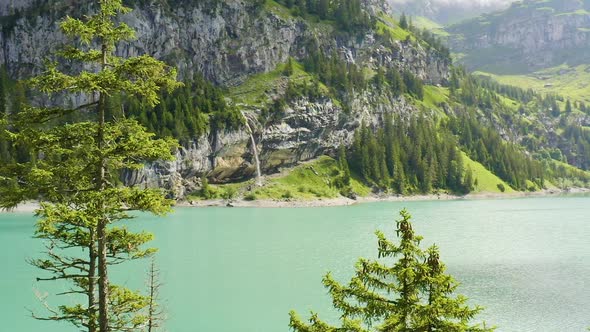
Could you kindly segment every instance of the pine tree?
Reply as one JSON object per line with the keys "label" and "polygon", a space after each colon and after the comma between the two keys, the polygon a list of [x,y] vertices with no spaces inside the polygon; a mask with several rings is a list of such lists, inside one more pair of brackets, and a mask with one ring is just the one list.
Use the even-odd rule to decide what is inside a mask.
{"label": "pine tree", "polygon": [[465,176],[463,182],[463,190],[462,188],[463,193],[468,193],[474,190],[475,184],[474,176],[473,172],[471,168],[468,168],[465,173]]}
{"label": "pine tree", "polygon": [[351,176],[349,167],[346,155],[345,145],[342,143],[339,147],[338,156],[338,164],[342,175],[343,183],[346,186],[350,186],[351,182]]}
{"label": "pine tree", "polygon": [[400,18],[399,25],[401,29],[407,30],[408,28],[408,21],[406,16],[403,12]]}
{"label": "pine tree", "polygon": [[367,332],[377,331],[384,332],[436,331],[481,332],[494,330],[480,324],[474,325],[469,322],[483,309],[479,307],[471,308],[466,303],[467,299],[462,296],[452,296],[458,284],[451,276],[444,274],[445,268],[439,258],[438,249],[434,246],[425,251],[420,248],[421,237],[415,234],[407,210],[400,211],[401,218],[396,225],[396,233],[400,239],[399,245],[391,242],[380,232],[376,233],[378,240],[378,258],[392,263],[385,265],[378,261],[361,258],[356,265],[355,274],[347,285],[339,284],[329,272],[322,281],[328,290],[335,308],[341,312],[342,327],[334,327],[320,320],[317,314],[313,313],[308,323],[303,322],[293,310],[290,314],[290,327],[297,332],[334,332],[338,331]]}
{"label": "pine tree", "polygon": [[437,246],[433,244],[426,252],[427,256],[426,260],[424,285],[426,302],[420,305],[416,315],[418,317],[414,331],[425,331],[429,332],[438,331],[490,331],[494,329],[488,329],[484,323],[479,326],[470,326],[470,321],[484,309],[478,306],[472,308],[467,305],[468,300],[465,296],[459,295],[453,298],[453,294],[456,290],[459,284],[449,275],[445,274],[446,267],[440,260],[439,250]]}
{"label": "pine tree", "polygon": [[390,86],[390,88],[393,93],[396,97],[401,95],[406,92],[406,88],[402,78],[399,72],[394,68],[391,67],[387,69],[386,78]]}
{"label": "pine tree", "polygon": [[0,69],[0,163],[8,163],[11,158],[11,149],[9,140],[5,137],[3,128],[4,129],[6,117],[8,113],[8,104],[7,100],[8,92],[8,78],[5,71],[3,65]]}
{"label": "pine tree", "polygon": [[282,74],[289,77],[293,75],[294,69],[293,60],[290,56],[289,58]]}
{"label": "pine tree", "polygon": [[570,113],[572,112],[572,105],[570,100],[569,99],[566,101],[565,112],[569,114]]}
{"label": "pine tree", "polygon": [[330,4],[330,0],[319,0],[318,6],[317,9],[319,15],[321,19],[327,19],[329,16]]}
{"label": "pine tree", "polygon": [[[116,222],[132,218],[128,211],[143,211],[159,214],[167,213],[171,204],[160,190],[125,187],[118,183],[122,170],[141,169],[147,160],[170,160],[177,143],[170,139],[156,139],[134,120],[126,119],[123,114],[108,118],[113,97],[121,94],[141,97],[150,108],[159,102],[158,94],[161,89],[172,89],[180,85],[175,80],[176,72],[163,63],[148,56],[121,58],[114,55],[117,43],[134,38],[134,32],[125,24],[115,22],[116,16],[129,11],[120,0],[100,0],[98,11],[82,20],[68,17],[60,23],[61,30],[72,41],[60,54],[68,61],[81,63],[86,70],[71,75],[63,72],[57,62],[49,62],[44,72],[27,82],[30,87],[46,94],[81,94],[89,97],[89,102],[74,108],[55,106],[27,106],[11,115],[12,137],[15,144],[30,147],[29,158],[20,158],[14,163],[0,165],[0,208],[12,208],[24,200],[35,199],[42,201],[41,207],[37,213],[40,218],[35,235],[47,242],[46,258],[32,260],[33,264],[51,275],[38,280],[62,280],[70,283],[70,290],[64,294],[79,294],[85,301],[81,303],[60,305],[39,319],[69,322],[90,332],[103,332],[136,329],[146,324],[146,317],[140,312],[148,303],[146,296],[113,284],[109,280],[109,266],[151,255],[155,250],[142,247],[153,238],[151,234],[131,232]],[[61,122],[65,115],[77,120],[83,117],[75,114],[84,114],[86,118],[92,116],[94,121]]]}
{"label": "pine tree", "polygon": [[2,117],[7,114],[8,105],[7,101],[8,87],[8,79],[4,66],[0,67],[0,117]]}
{"label": "pine tree", "polygon": [[586,114],[588,113],[588,111],[585,103],[584,102],[580,102],[580,111]]}

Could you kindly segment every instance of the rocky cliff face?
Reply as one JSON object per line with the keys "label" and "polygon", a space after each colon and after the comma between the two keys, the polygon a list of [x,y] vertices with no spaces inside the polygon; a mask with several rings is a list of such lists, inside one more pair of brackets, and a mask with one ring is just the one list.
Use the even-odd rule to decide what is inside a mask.
{"label": "rocky cliff face", "polygon": [[[266,126],[253,126],[254,136],[263,174],[271,174],[285,167],[290,167],[302,161],[313,159],[323,154],[334,153],[341,144],[350,145],[356,128],[363,122],[376,125],[382,122],[384,115],[391,112],[407,116],[417,110],[402,97],[394,98],[386,94],[364,93],[354,100],[353,111],[347,113],[329,99],[313,102],[302,98],[291,104],[285,111],[285,115],[282,120]],[[181,197],[200,187],[201,176],[206,176],[213,182],[227,182],[255,177],[256,165],[249,133],[244,129],[236,131],[223,131],[200,137],[190,144],[178,150],[175,162],[154,163],[142,170],[127,173],[124,177],[126,183],[166,188],[176,197]]]}
{"label": "rocky cliff face", "polygon": [[565,62],[571,65],[586,63],[590,52],[590,12],[586,11],[586,4],[578,0],[555,0],[551,1],[530,0],[522,2],[517,2],[505,11],[486,15],[467,22],[452,26],[448,30],[453,34],[450,38],[450,45],[454,52],[465,55],[462,61],[469,67],[473,69],[483,69],[495,72],[506,73],[526,72],[559,65]]}
{"label": "rocky cliff face", "polygon": [[13,14],[17,11],[31,6],[33,4],[33,0],[0,0],[0,16],[5,16]]}
{"label": "rocky cliff face", "polygon": [[[177,67],[181,76],[188,77],[197,72],[219,85],[230,88],[240,85],[251,75],[271,71],[291,57],[301,60],[307,56],[307,44],[314,39],[325,51],[336,52],[349,63],[392,66],[402,70],[408,69],[429,84],[444,84],[449,76],[449,62],[435,52],[413,43],[399,41],[387,46],[380,43],[372,31],[363,36],[345,37],[333,33],[333,28],[327,24],[313,24],[292,16],[284,8],[277,5],[263,7],[255,6],[252,1],[239,0],[209,1],[173,6],[167,3],[154,2],[150,5],[138,5],[122,19],[137,31],[137,40],[117,50],[123,56],[150,54]],[[350,109],[345,112],[338,102],[328,98],[312,102],[303,97],[289,104],[282,119],[269,125],[260,125],[256,120],[261,108],[256,105],[240,105],[252,121],[255,141],[260,152],[261,168],[265,174],[335,150],[338,145],[350,143],[354,130],[362,121],[377,122],[385,112],[409,113],[414,109],[403,98],[397,99],[384,92],[369,90],[351,95]],[[206,175],[213,181],[221,182],[242,179],[252,176],[255,170],[249,133],[244,130],[216,132],[194,138],[193,142],[179,150],[176,162],[151,164],[142,171],[126,174],[125,179],[127,183],[169,188],[178,198],[197,187],[201,176]],[[13,26],[6,27],[0,37],[0,60],[14,77],[27,77],[40,70],[43,58],[66,41],[56,28],[60,10],[33,19],[24,17],[15,19]],[[77,1],[56,1],[54,8],[62,8],[74,15]],[[369,4],[369,10],[376,11],[381,9]],[[278,95],[285,88],[278,87]]]}
{"label": "rocky cliff face", "polygon": [[[213,82],[223,86],[237,86],[250,75],[273,70],[278,64],[286,62],[290,56],[300,60],[307,55],[307,46],[312,39],[327,51],[337,50],[350,62],[365,60],[381,50],[370,34],[364,38],[334,38],[330,25],[312,24],[300,18],[291,17],[286,9],[279,6],[260,7],[247,0],[205,0],[192,3],[181,2],[173,6],[167,2],[155,2],[150,5],[135,5],[132,12],[121,19],[136,30],[137,40],[117,48],[120,56],[134,56],[147,53],[177,67],[181,77],[190,77],[197,71]],[[89,6],[86,2],[78,0],[43,0],[44,7],[52,9],[39,16],[31,16],[39,13],[37,5],[23,8],[20,14],[11,16],[11,21],[4,26],[0,38],[0,63],[5,65],[14,78],[28,77],[42,69],[43,60],[68,41],[59,31],[57,24],[65,15],[80,16],[79,12],[87,11]],[[448,63],[423,49],[399,43],[396,52],[383,59],[402,69],[410,68],[421,78],[431,83],[439,83],[446,80]]]}

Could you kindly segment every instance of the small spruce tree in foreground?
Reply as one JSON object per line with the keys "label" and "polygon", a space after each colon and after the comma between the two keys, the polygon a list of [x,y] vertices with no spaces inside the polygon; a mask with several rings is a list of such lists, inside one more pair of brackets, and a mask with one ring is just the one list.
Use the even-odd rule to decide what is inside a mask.
{"label": "small spruce tree in foreground", "polygon": [[378,259],[394,259],[392,264],[383,264],[376,260],[361,259],[357,262],[355,274],[347,285],[339,284],[329,273],[324,277],[323,282],[332,298],[334,307],[341,312],[341,324],[338,328],[319,319],[318,315],[312,312],[309,322],[303,322],[293,310],[290,314],[290,327],[295,332],[334,332],[338,331],[357,332],[398,332],[438,331],[475,332],[494,331],[483,324],[475,324],[471,322],[482,309],[478,306],[474,307],[467,306],[467,297],[453,295],[458,285],[452,277],[445,273],[445,265],[440,261],[438,249],[435,245],[425,251],[420,248],[422,237],[415,235],[410,220],[411,216],[404,209],[401,213],[401,220],[397,221],[396,233],[400,240],[399,244],[390,242],[382,232],[377,232],[378,242]]}

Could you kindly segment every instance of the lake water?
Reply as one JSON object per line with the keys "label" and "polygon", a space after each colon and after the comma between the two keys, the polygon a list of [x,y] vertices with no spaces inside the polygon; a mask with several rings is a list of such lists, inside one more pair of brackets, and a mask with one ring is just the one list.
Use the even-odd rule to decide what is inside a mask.
{"label": "lake water", "polygon": [[[590,197],[551,197],[496,200],[475,200],[375,203],[347,207],[280,209],[181,208],[166,218],[143,217],[132,224],[135,229],[142,228],[156,233],[155,247],[159,247],[158,260],[163,282],[162,297],[168,316],[166,330],[174,332],[275,332],[288,331],[288,311],[294,309],[305,317],[312,310],[319,312],[321,317],[332,319],[339,315],[331,309],[330,299],[321,283],[322,276],[329,270],[341,281],[349,281],[357,257],[376,257],[376,243],[374,231],[378,229],[393,237],[394,221],[404,206],[413,216],[415,231],[425,237],[424,245],[437,244],[450,273],[462,284],[458,291],[486,309],[479,319],[498,326],[498,331],[585,331],[590,324]],[[31,318],[28,309],[41,310],[35,293],[54,292],[58,286],[33,281],[38,272],[24,261],[28,258],[39,257],[41,241],[31,238],[35,221],[30,214],[2,213],[0,219],[0,319],[3,331],[76,331],[67,325],[36,321]],[[113,271],[115,279],[134,288],[143,287],[147,261]],[[49,304],[58,304],[65,300],[48,297]]]}

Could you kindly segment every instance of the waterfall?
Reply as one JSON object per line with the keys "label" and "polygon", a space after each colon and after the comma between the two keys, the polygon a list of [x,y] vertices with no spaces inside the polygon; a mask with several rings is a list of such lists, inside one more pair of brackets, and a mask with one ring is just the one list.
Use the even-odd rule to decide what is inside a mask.
{"label": "waterfall", "polygon": [[250,125],[249,126],[249,121],[245,114],[241,112],[245,120],[245,125],[249,133],[251,141],[253,153],[255,159],[256,167],[256,185],[258,186],[262,186],[262,178],[260,164],[257,147],[256,144],[253,131]]}

